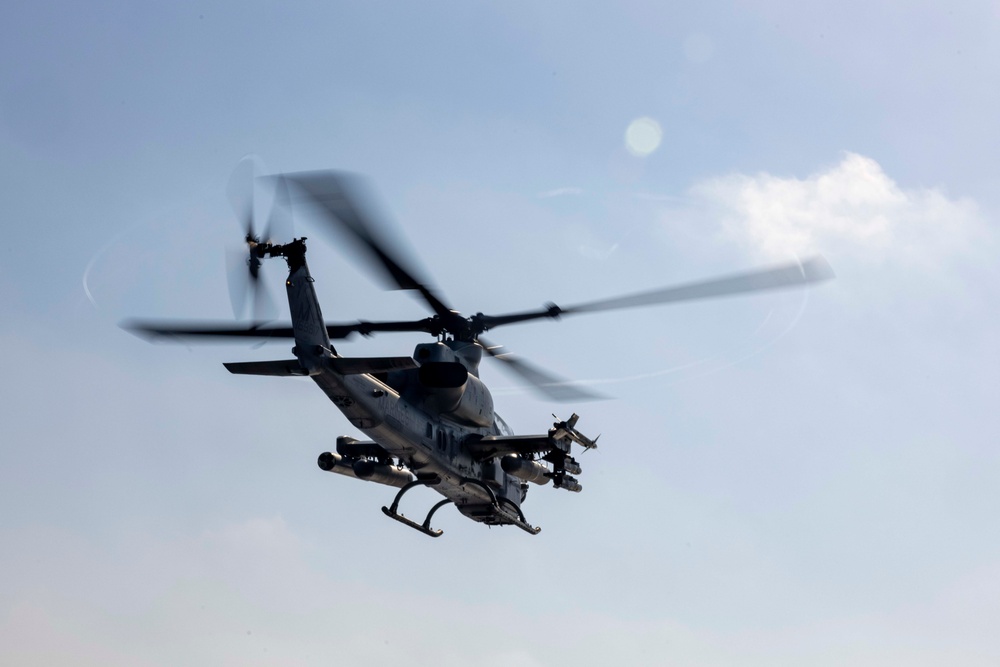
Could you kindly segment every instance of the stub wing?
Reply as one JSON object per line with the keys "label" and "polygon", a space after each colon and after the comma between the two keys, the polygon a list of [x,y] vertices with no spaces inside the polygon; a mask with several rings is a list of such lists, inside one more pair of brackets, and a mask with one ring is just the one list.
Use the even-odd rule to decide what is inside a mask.
{"label": "stub wing", "polygon": [[566,455],[570,453],[570,444],[575,443],[585,450],[596,448],[599,436],[592,439],[582,434],[575,426],[580,417],[574,413],[569,420],[555,422],[546,435],[497,435],[485,436],[465,444],[474,457],[481,460],[512,454],[531,457],[537,455],[550,460],[554,458],[545,455],[551,452],[560,452]]}
{"label": "stub wing", "polygon": [[582,486],[573,475],[582,473],[581,467],[572,455],[572,447],[574,443],[586,450],[595,448],[597,439],[585,436],[575,428],[579,416],[574,413],[570,419],[563,421],[557,420],[545,435],[497,435],[485,436],[465,442],[465,446],[475,459],[482,461],[497,459],[503,471],[527,482],[543,485],[551,480],[555,487],[574,492],[581,492]]}
{"label": "stub wing", "polygon": [[467,444],[468,449],[477,460],[485,460],[510,454],[527,455],[547,453],[557,447],[555,441],[547,435],[499,436],[485,436],[473,442]]}

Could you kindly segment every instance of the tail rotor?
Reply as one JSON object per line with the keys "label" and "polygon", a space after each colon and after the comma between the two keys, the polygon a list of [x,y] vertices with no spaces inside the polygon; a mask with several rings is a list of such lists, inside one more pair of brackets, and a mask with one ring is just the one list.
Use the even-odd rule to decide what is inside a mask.
{"label": "tail rotor", "polygon": [[274,179],[274,192],[271,211],[262,231],[258,233],[259,222],[256,215],[255,196],[259,194],[256,187],[258,176],[264,173],[263,163],[257,156],[248,155],[239,162],[231,175],[227,188],[227,195],[234,213],[244,235],[244,245],[233,247],[227,253],[226,260],[229,289],[234,315],[237,319],[244,319],[249,308],[249,317],[255,324],[277,318],[278,310],[268,289],[261,279],[262,261],[273,242],[290,239],[292,232],[289,192],[284,178]]}

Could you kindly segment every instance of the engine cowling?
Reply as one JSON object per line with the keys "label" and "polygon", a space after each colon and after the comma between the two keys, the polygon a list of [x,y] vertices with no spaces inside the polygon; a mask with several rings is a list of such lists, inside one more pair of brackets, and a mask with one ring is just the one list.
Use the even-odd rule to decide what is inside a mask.
{"label": "engine cowling", "polygon": [[423,394],[425,407],[430,411],[445,415],[457,421],[477,426],[490,426],[493,421],[493,403],[491,394],[479,378],[470,373],[462,363],[451,361],[428,361],[421,365],[418,373]]}

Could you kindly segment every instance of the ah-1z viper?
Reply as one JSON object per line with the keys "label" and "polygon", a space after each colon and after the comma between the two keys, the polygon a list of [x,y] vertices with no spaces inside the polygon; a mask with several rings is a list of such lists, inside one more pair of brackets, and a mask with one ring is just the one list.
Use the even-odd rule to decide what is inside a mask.
{"label": "ah-1z viper", "polygon": [[[399,289],[416,291],[434,314],[421,320],[329,324],[323,319],[307,263],[305,237],[282,244],[271,242],[267,228],[260,237],[254,232],[253,175],[243,163],[230,182],[230,196],[246,232],[242,288],[233,293],[260,298],[259,271],[263,259],[283,257],[288,268],[286,287],[292,325],[252,324],[248,325],[130,321],[122,326],[150,339],[205,337],[293,338],[293,359],[224,364],[234,374],[310,377],[353,425],[371,439],[363,442],[348,436],[337,437],[336,451],[322,453],[317,460],[322,470],[400,488],[391,504],[381,509],[388,516],[435,538],[443,532],[430,527],[432,516],[450,502],[466,517],[490,525],[514,525],[534,535],[540,531],[526,520],[521,508],[530,483],[579,492],[581,467],[572,452],[574,444],[586,450],[597,446],[597,438],[588,438],[577,429],[578,415],[557,422],[544,434],[516,436],[495,411],[492,396],[479,377],[479,365],[485,352],[550,399],[566,401],[594,397],[487,342],[481,334],[502,325],[587,313],[774,289],[823,281],[834,274],[822,257],[725,277],[563,307],[551,304],[539,309],[500,315],[475,314],[467,317],[454,310],[407,264],[383,234],[357,175],[328,171],[295,173],[269,178],[275,187],[274,206],[268,228],[276,216],[288,216],[292,200],[313,210],[326,226],[354,241]],[[417,345],[412,356],[355,358],[340,356],[330,341],[358,334],[369,335],[381,332],[425,332],[437,340]],[[402,496],[417,486],[429,486],[445,497],[431,508],[422,522],[413,521],[398,511]]]}

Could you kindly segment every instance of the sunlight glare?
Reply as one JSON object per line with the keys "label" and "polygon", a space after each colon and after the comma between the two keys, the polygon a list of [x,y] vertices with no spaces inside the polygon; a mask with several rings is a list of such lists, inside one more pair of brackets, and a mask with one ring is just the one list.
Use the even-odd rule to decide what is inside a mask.
{"label": "sunlight glare", "polygon": [[659,147],[662,137],[662,129],[657,121],[649,117],[640,117],[630,123],[625,134],[625,141],[626,147],[630,153],[638,157],[645,157],[652,153]]}

